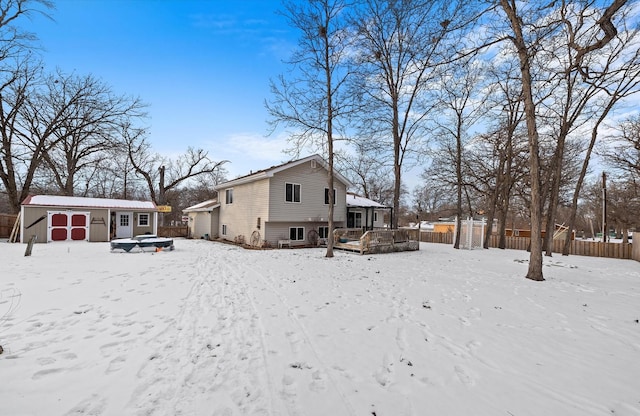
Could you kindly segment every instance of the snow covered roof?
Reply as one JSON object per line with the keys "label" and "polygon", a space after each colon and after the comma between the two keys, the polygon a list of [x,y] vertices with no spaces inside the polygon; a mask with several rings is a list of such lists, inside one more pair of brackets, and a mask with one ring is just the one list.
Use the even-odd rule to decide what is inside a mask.
{"label": "snow covered roof", "polygon": [[347,193],[346,199],[347,207],[363,207],[370,208],[368,207],[379,208],[387,208],[386,206],[367,198],[351,193]]}
{"label": "snow covered roof", "polygon": [[183,213],[194,212],[207,212],[219,207],[220,205],[217,199],[212,199],[205,201],[186,208],[183,211]]}
{"label": "snow covered roof", "polygon": [[150,201],[140,201],[116,199],[77,197],[48,195],[31,195],[22,202],[22,206],[39,206],[62,207],[102,208],[134,209],[139,210],[157,211],[156,205]]}

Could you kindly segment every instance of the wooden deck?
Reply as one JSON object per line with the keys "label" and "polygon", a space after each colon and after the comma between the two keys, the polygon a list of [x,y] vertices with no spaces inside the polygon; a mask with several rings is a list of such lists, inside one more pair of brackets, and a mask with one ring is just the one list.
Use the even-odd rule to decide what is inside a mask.
{"label": "wooden deck", "polygon": [[406,229],[386,230],[372,230],[365,232],[361,229],[345,229],[334,229],[334,248],[355,252],[362,254],[372,254],[405,251],[419,251],[418,231]]}

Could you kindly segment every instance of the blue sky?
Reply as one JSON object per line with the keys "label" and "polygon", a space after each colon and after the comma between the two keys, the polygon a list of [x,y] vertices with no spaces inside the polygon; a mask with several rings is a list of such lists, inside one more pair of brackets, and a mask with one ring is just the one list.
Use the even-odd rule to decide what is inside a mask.
{"label": "blue sky", "polygon": [[38,36],[45,65],[51,72],[57,68],[80,75],[92,74],[111,86],[116,93],[138,96],[149,105],[150,140],[156,152],[167,155],[181,154],[190,146],[207,149],[214,160],[231,160],[227,167],[230,178],[279,163],[289,158],[280,151],[287,145],[283,135],[268,136],[267,114],[263,102],[269,98],[269,80],[288,70],[285,61],[297,44],[297,34],[276,11],[282,6],[279,0],[55,0],[56,9],[50,12],[52,20],[33,14],[27,28]]}

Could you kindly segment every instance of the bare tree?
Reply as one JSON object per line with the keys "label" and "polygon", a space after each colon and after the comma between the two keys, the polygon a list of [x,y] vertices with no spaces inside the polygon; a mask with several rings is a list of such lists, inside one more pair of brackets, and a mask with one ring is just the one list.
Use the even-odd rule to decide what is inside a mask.
{"label": "bare tree", "polygon": [[[533,63],[544,39],[549,39],[559,28],[562,22],[560,13],[555,10],[557,3],[546,5],[524,5],[514,0],[500,0],[500,8],[505,15],[509,24],[510,34],[508,38],[511,42],[520,63],[521,79],[528,139],[529,139],[531,201],[531,250],[528,271],[526,277],[532,280],[544,280],[542,269],[542,243],[541,239],[542,219],[542,189],[541,185],[542,175],[540,155],[540,139],[538,129],[538,116],[534,94]],[[583,67],[586,58],[591,54],[604,48],[617,34],[613,20],[620,9],[627,2],[624,0],[615,0],[607,7],[601,9],[592,4],[590,8],[602,11],[594,22],[595,34],[588,38],[575,40],[569,44],[577,53],[571,68],[588,76],[588,70]]]}
{"label": "bare tree", "polygon": [[[542,99],[538,107],[544,129],[552,136],[552,142],[555,147],[547,169],[546,188],[543,192],[548,198],[546,222],[547,226],[545,239],[547,255],[551,256],[552,240],[563,180],[569,179],[574,185],[572,208],[568,222],[569,229],[573,229],[576,215],[577,201],[600,125],[621,100],[638,91],[640,64],[636,31],[628,27],[632,9],[618,1],[605,11],[593,7],[589,2],[562,2],[556,14],[560,23],[557,31],[539,43],[537,58],[539,70],[546,75],[546,89],[551,92],[548,98]],[[564,255],[568,254],[570,239],[569,232],[565,240]],[[611,13],[615,13],[615,21],[607,22],[605,16]],[[582,139],[591,127],[591,142]],[[583,155],[575,154],[576,145],[582,149]],[[582,170],[574,165],[582,159]],[[588,53],[597,44],[597,53]],[[574,171],[574,176],[567,178],[568,173]],[[607,38],[615,32],[615,37]]]}
{"label": "bare tree", "polygon": [[[26,30],[19,25],[25,18],[35,14],[39,14],[49,17],[48,12],[54,8],[53,2],[48,0],[0,0],[0,72],[4,72],[7,68],[5,65],[7,60],[12,60],[34,48],[34,43],[37,39],[36,35]],[[10,62],[9,67],[9,74],[13,66]]]}
{"label": "bare tree", "polygon": [[608,166],[634,181],[640,182],[640,116],[636,115],[628,118],[619,124],[617,133],[608,138],[606,143],[599,147],[599,153],[604,159]]}
{"label": "bare tree", "polygon": [[608,218],[622,233],[624,242],[627,242],[627,229],[640,227],[640,221],[637,214],[640,210],[640,116],[636,115],[623,120],[617,127],[618,132],[610,137],[598,147],[598,151],[605,163],[614,173],[612,180],[607,181],[607,204]]}
{"label": "bare tree", "polygon": [[[289,63],[298,71],[289,78],[281,75],[276,82],[271,82],[272,100],[265,105],[272,118],[271,123],[274,129],[280,125],[293,129],[291,138],[296,152],[305,147],[319,148],[328,160],[328,226],[330,235],[333,235],[334,223],[334,177],[334,142],[340,129],[340,120],[349,109],[348,102],[343,94],[345,83],[349,76],[349,69],[346,64],[349,50],[349,33],[346,23],[347,2],[342,0],[309,0],[303,2],[291,1],[286,3],[283,13],[292,27],[300,30],[299,46]],[[333,257],[333,238],[328,238],[326,257]]]}
{"label": "bare tree", "polygon": [[[469,137],[468,130],[482,117],[483,105],[478,99],[481,80],[482,67],[480,61],[472,62],[466,60],[457,62],[450,67],[448,71],[442,72],[440,77],[439,116],[435,123],[442,139],[447,143],[446,147],[450,151],[445,151],[443,155],[450,155],[449,161],[454,168],[456,183],[456,217],[457,224],[454,242],[454,248],[458,249],[460,244],[460,232],[463,213],[463,194],[466,190],[465,183],[463,162],[464,150],[468,143]],[[469,207],[468,214],[473,216],[473,209]]]}
{"label": "bare tree", "polygon": [[[489,96],[487,100],[489,109],[488,115],[492,128],[489,134],[478,136],[485,147],[484,157],[478,159],[487,160],[487,164],[491,165],[493,160],[494,175],[487,174],[490,169],[480,169],[480,176],[484,170],[487,176],[493,176],[494,183],[489,185],[491,192],[487,221],[491,225],[496,217],[498,221],[498,248],[504,249],[506,245],[506,228],[514,186],[526,176],[528,172],[525,168],[527,155],[526,141],[521,139],[527,135],[522,133],[522,120],[524,116],[521,85],[518,78],[519,65],[511,59],[503,59],[495,61],[486,73],[490,84]],[[492,227],[487,227],[485,242],[485,248],[489,248],[489,241],[492,231]]]}
{"label": "bare tree", "polygon": [[180,186],[186,185],[200,177],[211,175],[217,175],[224,164],[229,162],[225,160],[216,162],[210,159],[207,151],[189,147],[185,153],[171,159],[152,152],[150,144],[143,134],[132,134],[125,137],[125,144],[129,160],[133,169],[146,183],[152,201],[158,205],[171,205],[172,201],[170,197],[173,191],[175,196]]}
{"label": "bare tree", "polygon": [[[47,78],[43,91],[36,100],[30,100],[31,104],[39,107],[40,111],[33,111],[34,117],[42,117],[43,113],[61,113],[60,123],[54,131],[55,145],[47,148],[43,153],[44,166],[62,194],[72,196],[79,192],[86,195],[92,178],[97,172],[106,158],[110,157],[110,151],[118,142],[121,126],[138,122],[145,117],[145,106],[140,99],[114,94],[108,85],[92,76],[67,75],[60,70]],[[76,182],[79,177],[83,179],[83,187],[79,189]],[[65,102],[67,97],[78,97],[69,103]],[[50,111],[41,111],[48,107]]]}
{"label": "bare tree", "polygon": [[[424,139],[429,136],[426,129],[429,115],[433,107],[433,97],[428,95],[435,92],[430,81],[435,78],[439,66],[448,52],[454,53],[445,43],[445,39],[457,27],[453,22],[460,10],[460,4],[456,1],[433,1],[411,0],[399,2],[390,2],[382,0],[365,0],[353,19],[357,37],[357,58],[359,75],[353,78],[355,82],[354,91],[358,92],[361,106],[359,128],[361,137],[367,137],[380,143],[380,147],[390,154],[393,161],[394,189],[393,207],[395,212],[399,212],[403,170],[412,158],[423,150]],[[398,227],[397,215],[391,226]]]}
{"label": "bare tree", "polygon": [[441,181],[439,177],[432,174],[437,170],[430,167],[426,167],[421,176],[423,181],[421,185],[416,187],[413,192],[414,209],[420,220],[424,219],[432,221],[437,219],[441,215],[443,211],[447,211],[447,216],[450,215],[449,211],[455,211],[456,200],[452,197],[454,189],[451,183]]}
{"label": "bare tree", "polygon": [[24,18],[36,13],[45,14],[54,7],[51,2],[46,0],[0,0],[0,132],[2,136],[2,145],[0,149],[0,180],[6,194],[11,211],[18,212],[22,200],[28,195],[30,182],[39,160],[30,158],[15,129],[20,117],[19,112],[27,97],[27,92],[40,76],[40,64],[31,54],[37,36],[19,27]]}

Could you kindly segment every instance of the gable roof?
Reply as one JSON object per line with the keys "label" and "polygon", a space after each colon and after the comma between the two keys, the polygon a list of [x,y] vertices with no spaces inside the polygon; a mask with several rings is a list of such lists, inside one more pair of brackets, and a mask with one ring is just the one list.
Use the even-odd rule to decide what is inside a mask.
{"label": "gable roof", "polygon": [[206,212],[211,211],[219,207],[220,205],[217,199],[212,199],[205,201],[183,209],[182,213],[195,212]]}
{"label": "gable roof", "polygon": [[[263,179],[272,177],[277,173],[314,160],[322,166],[326,170],[328,170],[328,165],[322,157],[316,154],[300,159],[288,162],[262,170],[216,185],[213,189],[219,191],[219,190]],[[348,187],[352,185],[348,179],[334,169],[334,176],[337,179]]]}
{"label": "gable roof", "polygon": [[57,207],[64,208],[68,207],[79,208],[89,208],[132,209],[151,211],[157,211],[156,205],[150,201],[138,201],[118,199],[94,198],[65,196],[45,195],[30,195],[22,202],[21,206],[38,206]]}
{"label": "gable roof", "polygon": [[376,208],[389,208],[384,205],[370,199],[357,195],[353,193],[347,192],[346,201],[347,207],[369,208],[371,207]]}

